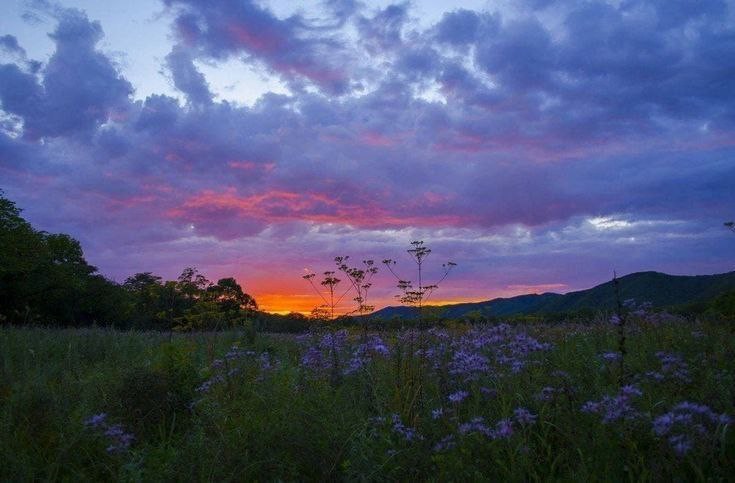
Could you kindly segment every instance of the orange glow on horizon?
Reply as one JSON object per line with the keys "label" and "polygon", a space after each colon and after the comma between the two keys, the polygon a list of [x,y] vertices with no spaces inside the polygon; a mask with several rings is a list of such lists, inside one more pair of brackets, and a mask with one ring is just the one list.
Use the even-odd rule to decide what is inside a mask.
{"label": "orange glow on horizon", "polygon": [[[294,312],[309,315],[315,307],[323,304],[323,301],[316,296],[306,296],[297,294],[267,293],[252,292],[261,311],[277,314],[286,314]],[[454,298],[445,298],[433,300],[429,300],[425,305],[430,306],[480,302],[489,300],[496,297],[456,297]],[[375,301],[376,311],[388,306],[398,306],[402,304],[392,297],[385,300]],[[353,308],[344,303],[335,308],[335,315],[343,315],[349,313]]]}
{"label": "orange glow on horizon", "polygon": [[[271,276],[251,276],[241,275],[235,277],[246,292],[254,297],[261,311],[277,314],[300,313],[308,316],[315,307],[322,306],[324,302],[308,283],[297,276],[282,278]],[[482,289],[475,287],[465,290],[454,290],[454,293],[436,293],[425,302],[424,306],[432,306],[482,302],[498,298],[506,298],[528,294],[539,294],[547,292],[563,293],[572,288],[562,282],[531,285],[508,285],[500,287]],[[388,306],[401,306],[394,293],[388,296],[371,297],[369,302],[379,310]],[[342,315],[350,313],[355,309],[352,296],[349,292],[335,308],[335,315]]]}

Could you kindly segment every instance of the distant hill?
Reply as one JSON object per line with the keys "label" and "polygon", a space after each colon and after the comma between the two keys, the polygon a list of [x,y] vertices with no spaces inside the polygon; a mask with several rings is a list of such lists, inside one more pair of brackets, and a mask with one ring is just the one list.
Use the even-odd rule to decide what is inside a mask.
{"label": "distant hill", "polygon": [[[500,317],[506,316],[561,313],[586,309],[599,310],[613,309],[616,303],[613,282],[609,281],[589,289],[563,294],[551,293],[523,295],[507,298],[498,298],[482,302],[454,304],[435,307],[441,310],[442,316],[452,318],[464,317],[471,312],[478,312],[482,315]],[[630,274],[619,278],[620,295],[622,300],[633,299],[640,303],[649,302],[656,308],[694,303],[710,299],[728,290],[735,290],[735,272],[712,275],[688,276],[677,276],[651,271]],[[400,306],[384,308],[373,313],[371,317],[387,319],[397,317],[409,319],[416,318],[418,314],[417,308]]]}

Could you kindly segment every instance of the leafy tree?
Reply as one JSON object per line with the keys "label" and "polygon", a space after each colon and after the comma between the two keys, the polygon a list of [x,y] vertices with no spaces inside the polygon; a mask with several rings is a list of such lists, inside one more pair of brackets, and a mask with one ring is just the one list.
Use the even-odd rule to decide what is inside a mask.
{"label": "leafy tree", "polygon": [[242,323],[258,309],[255,300],[241,289],[233,277],[221,279],[214,285],[194,268],[186,267],[176,281],[165,281],[150,272],[141,272],[127,278],[122,285],[112,282],[97,273],[97,269],[85,260],[80,243],[69,235],[48,233],[36,230],[21,216],[21,210],[0,192],[0,321],[16,324],[39,323],[66,326],[98,324],[124,328],[168,330],[175,328],[187,330],[231,327]]}
{"label": "leafy tree", "polygon": [[241,287],[233,277],[218,280],[217,284],[209,287],[207,290],[208,295],[217,303],[221,311],[228,313],[235,313],[241,311],[249,312],[250,311],[256,311],[258,308],[256,301],[248,294],[243,291]]}
{"label": "leafy tree", "polygon": [[[34,229],[21,215],[21,210],[0,192],[0,319],[12,323],[29,323],[34,322],[58,325],[121,324],[126,313],[123,294],[118,286],[96,273],[97,269],[84,259],[82,248],[78,241],[65,234],[52,234]],[[115,304],[122,304],[116,310],[112,308]]]}

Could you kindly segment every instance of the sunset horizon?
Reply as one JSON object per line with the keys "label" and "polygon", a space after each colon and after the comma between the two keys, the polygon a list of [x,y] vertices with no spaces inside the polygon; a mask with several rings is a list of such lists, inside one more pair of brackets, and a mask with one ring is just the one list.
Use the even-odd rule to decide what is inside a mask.
{"label": "sunset horizon", "polygon": [[380,269],[368,298],[375,307],[398,304],[399,289],[379,261],[390,257],[407,280],[415,280],[415,268],[406,252],[411,241],[422,240],[434,251],[426,261],[427,279],[441,276],[441,264],[452,260],[457,266],[431,297],[443,302],[478,301],[539,291],[564,292],[592,287],[620,274],[649,270],[684,275],[723,273],[733,266],[735,246],[723,223],[735,217],[735,123],[731,75],[733,8],[726,1],[668,7],[656,2],[498,2],[467,0],[443,6],[427,0],[400,3],[329,0],[315,3],[261,0],[224,1],[213,5],[192,0],[134,1],[110,6],[84,0],[48,1],[13,0],[4,7],[0,27],[0,188],[36,228],[79,239],[87,261],[118,284],[137,273],[149,272],[173,281],[185,267],[195,267],[212,281],[233,276],[265,311],[309,313],[321,300],[302,278],[304,267],[318,274],[334,269],[334,256],[375,260]]}

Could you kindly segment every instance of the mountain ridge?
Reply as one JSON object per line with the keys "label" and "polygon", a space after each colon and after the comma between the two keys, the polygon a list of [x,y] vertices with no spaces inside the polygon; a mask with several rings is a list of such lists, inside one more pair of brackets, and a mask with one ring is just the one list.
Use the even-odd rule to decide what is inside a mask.
{"label": "mountain ridge", "polygon": [[[434,311],[441,310],[441,315],[448,318],[456,318],[465,316],[476,311],[482,316],[502,317],[507,316],[553,314],[587,309],[604,310],[613,309],[616,304],[615,293],[612,279],[590,288],[561,294],[550,292],[539,294],[525,294],[512,297],[495,298],[485,301],[432,306]],[[621,300],[634,299],[637,303],[650,302],[653,307],[659,308],[698,302],[710,299],[728,290],[735,290],[735,271],[709,275],[671,275],[654,271],[644,271],[629,274],[618,278]],[[419,308],[403,306],[390,306],[379,310],[369,316],[373,318],[400,318],[411,319],[419,316]]]}

